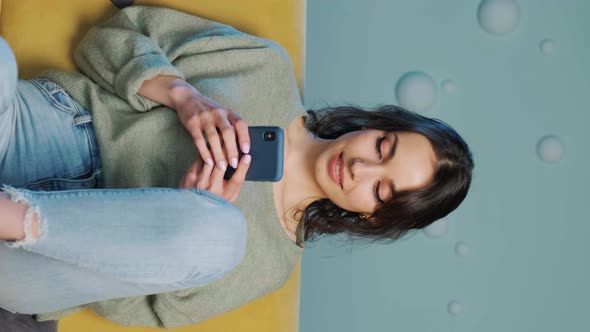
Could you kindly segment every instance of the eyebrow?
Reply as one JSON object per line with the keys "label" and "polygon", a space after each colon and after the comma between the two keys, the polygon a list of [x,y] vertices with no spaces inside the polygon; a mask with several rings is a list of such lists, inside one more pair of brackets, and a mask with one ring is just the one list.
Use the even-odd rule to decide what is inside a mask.
{"label": "eyebrow", "polygon": [[[393,135],[395,138],[394,144],[392,146],[389,156],[387,157],[387,161],[389,161],[393,159],[395,155],[399,139],[396,133],[394,132],[393,131]],[[390,182],[391,186],[391,196],[392,194],[392,197],[395,192],[395,185],[393,181]]]}

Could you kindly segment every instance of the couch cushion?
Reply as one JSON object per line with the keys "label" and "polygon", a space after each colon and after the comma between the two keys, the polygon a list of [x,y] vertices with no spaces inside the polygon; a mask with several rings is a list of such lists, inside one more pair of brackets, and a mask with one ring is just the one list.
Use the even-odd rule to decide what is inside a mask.
{"label": "couch cushion", "polygon": [[[79,42],[90,26],[111,16],[118,8],[107,0],[86,0],[82,1],[60,0],[43,1],[33,0],[0,0],[0,33],[12,47],[19,65],[19,78],[28,79],[48,68],[56,68],[68,71],[76,70],[72,59],[73,47]],[[189,1],[183,0],[136,0],[133,4],[154,6],[163,5],[231,25],[247,33],[274,40],[284,46],[291,56],[301,93],[304,79],[305,31],[306,0],[258,0],[254,1],[218,0]],[[233,331],[280,332],[298,331],[299,305],[300,261],[288,281],[281,289],[242,307],[199,324],[178,329],[174,331],[209,332]],[[142,328],[126,328],[103,319],[86,310],[65,317],[59,321],[59,332],[82,331],[142,331]],[[9,319],[20,322],[24,318],[5,312]],[[146,327],[145,332],[154,330]]]}

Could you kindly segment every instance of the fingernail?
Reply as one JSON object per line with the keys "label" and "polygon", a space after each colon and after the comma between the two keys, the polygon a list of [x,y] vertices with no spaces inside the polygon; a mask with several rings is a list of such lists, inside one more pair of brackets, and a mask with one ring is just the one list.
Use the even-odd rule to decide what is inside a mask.
{"label": "fingernail", "polygon": [[250,164],[251,160],[251,155],[247,154],[249,155],[245,155],[244,158],[244,163],[248,165]]}
{"label": "fingernail", "polygon": [[250,147],[251,146],[247,143],[244,143],[242,146],[242,151],[247,154],[248,152],[249,154]]}
{"label": "fingernail", "polygon": [[227,165],[225,161],[222,160],[218,162],[218,167],[223,171],[225,171],[227,167]]}
{"label": "fingernail", "polygon": [[238,162],[237,158],[233,157],[235,158],[231,158],[230,163],[230,164],[233,168],[237,168]]}
{"label": "fingernail", "polygon": [[213,166],[214,164],[212,159],[211,158],[207,158],[206,161],[206,162],[209,166]]}

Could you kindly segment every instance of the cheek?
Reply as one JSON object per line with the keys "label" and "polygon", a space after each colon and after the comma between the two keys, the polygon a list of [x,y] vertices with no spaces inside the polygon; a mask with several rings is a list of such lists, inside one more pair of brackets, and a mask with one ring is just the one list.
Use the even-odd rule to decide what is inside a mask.
{"label": "cheek", "polygon": [[358,187],[351,191],[350,191],[346,197],[347,205],[348,206],[347,210],[357,212],[365,212],[370,211],[374,208],[373,206],[373,202],[372,198],[369,194],[369,190],[365,188],[358,188]]}

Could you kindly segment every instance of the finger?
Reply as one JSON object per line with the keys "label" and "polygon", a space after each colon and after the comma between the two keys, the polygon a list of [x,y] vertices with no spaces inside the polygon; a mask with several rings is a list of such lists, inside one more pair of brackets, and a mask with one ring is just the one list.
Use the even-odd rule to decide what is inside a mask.
{"label": "finger", "polygon": [[230,197],[231,196],[240,189],[242,185],[245,180],[247,172],[251,162],[251,155],[247,154],[243,155],[238,166],[238,167],[230,179],[226,182],[226,191]]}
{"label": "finger", "polygon": [[222,150],[220,138],[218,134],[217,130],[213,124],[207,126],[206,130],[206,134],[215,163],[221,170],[225,171],[227,164],[227,160],[226,160]]}
{"label": "finger", "polygon": [[237,134],[240,146],[243,153],[245,154],[249,153],[250,149],[250,138],[247,123],[236,113],[231,110],[227,117],[234,127]]}
{"label": "finger", "polygon": [[197,169],[200,162],[198,161],[197,161],[188,169],[181,180],[179,187],[182,188],[192,188],[195,186],[196,178],[196,169]]}
{"label": "finger", "polygon": [[240,192],[241,186],[231,195],[231,197],[227,200],[233,203],[237,200],[238,197]]}
{"label": "finger", "polygon": [[205,138],[204,138],[202,133],[199,129],[198,131],[194,131],[193,137],[195,141],[195,144],[198,150],[201,157],[205,162],[205,163],[210,165],[214,165],[213,159],[210,152],[209,148],[207,145]]}
{"label": "finger", "polygon": [[238,164],[238,150],[237,148],[235,131],[234,127],[230,124],[228,120],[221,118],[220,121],[223,122],[218,125],[219,129],[220,128],[223,139],[224,144],[224,148],[226,155],[228,161],[229,159],[229,163],[233,168],[237,168]]}
{"label": "finger", "polygon": [[214,168],[211,173],[209,180],[208,190],[220,196],[223,196],[223,190],[224,186],[223,181],[224,181],[223,177],[225,173],[226,172],[222,170],[218,167],[214,167]]}
{"label": "finger", "polygon": [[196,177],[196,181],[195,185],[197,188],[206,189],[209,187],[210,177],[212,171],[214,167],[213,164],[204,164],[202,168]]}
{"label": "finger", "polygon": [[193,172],[188,171],[183,177],[179,185],[179,188],[185,189],[193,187],[191,182],[193,182],[193,181],[191,177],[193,174]]}

